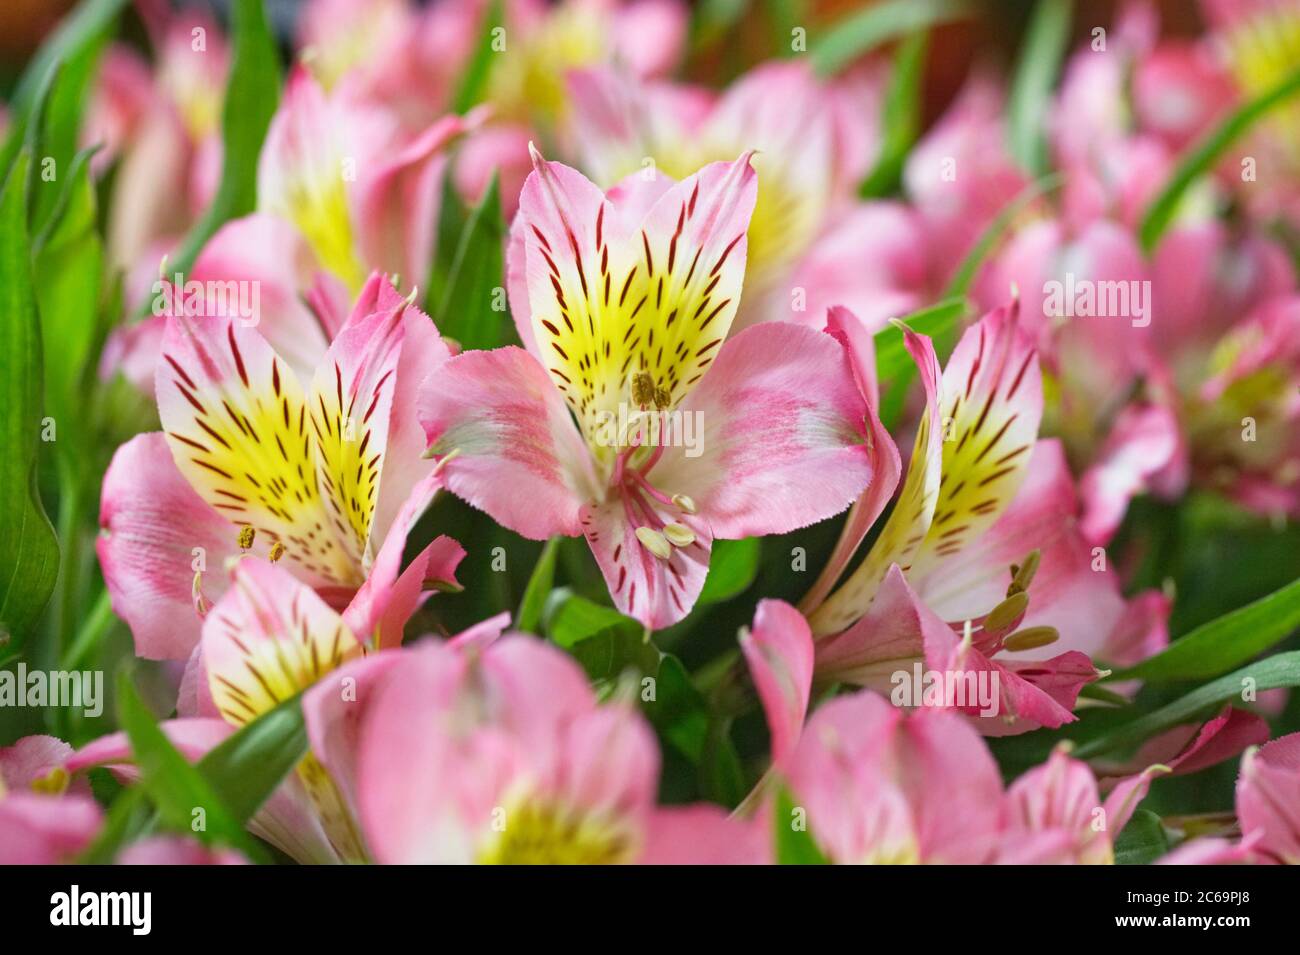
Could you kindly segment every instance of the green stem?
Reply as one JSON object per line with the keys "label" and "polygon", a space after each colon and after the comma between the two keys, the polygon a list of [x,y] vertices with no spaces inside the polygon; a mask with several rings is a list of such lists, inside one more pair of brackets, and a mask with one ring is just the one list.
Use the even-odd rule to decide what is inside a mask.
{"label": "green stem", "polygon": [[81,513],[81,482],[70,473],[70,468],[66,465],[61,469],[58,523],[58,534],[63,550],[57,587],[56,620],[56,651],[59,659],[63,658],[71,641],[75,625],[79,585],[81,580],[83,539],[80,523]]}
{"label": "green stem", "polygon": [[63,658],[62,670],[78,670],[115,621],[110,595],[107,590],[102,590],[89,613],[83,621],[75,637]]}

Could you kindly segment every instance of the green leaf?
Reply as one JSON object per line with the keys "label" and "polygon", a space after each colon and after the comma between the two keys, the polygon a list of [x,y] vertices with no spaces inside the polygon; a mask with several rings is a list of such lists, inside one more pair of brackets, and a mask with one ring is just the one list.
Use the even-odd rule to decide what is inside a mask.
{"label": "green leaf", "polygon": [[662,742],[684,757],[695,768],[700,792],[708,799],[733,808],[743,799],[746,789],[743,769],[730,734],[731,721],[712,710],[707,699],[694,684],[681,661],[671,654],[661,654],[652,699],[641,698],[643,710]]}
{"label": "green leaf", "polygon": [[659,668],[660,652],[649,639],[649,634],[640,623],[612,609],[565,591],[556,591],[545,628],[550,639],[575,657],[593,681],[604,682],[617,680],[624,672],[631,670],[646,676],[655,676]]}
{"label": "green leaf", "polygon": [[506,311],[492,308],[499,298],[504,305],[504,298],[496,290],[503,287],[503,252],[506,229],[501,210],[497,178],[494,174],[480,202],[470,213],[460,234],[455,253],[436,309],[430,313],[442,334],[456,340],[466,349],[489,349],[504,344],[506,331]]}
{"label": "green leaf", "polygon": [[552,595],[545,617],[545,630],[548,637],[562,647],[569,649],[582,640],[608,629],[621,628],[634,628],[639,632],[644,631],[639,623],[611,608],[573,594],[566,590],[558,590]]}
{"label": "green leaf", "polygon": [[[773,815],[773,831],[776,860],[780,865],[824,865],[830,863],[814,839],[808,823],[806,810],[795,806],[792,796],[786,788],[782,786],[777,795],[776,806]],[[797,826],[796,822],[802,820],[802,826]]]}
{"label": "green leaf", "polygon": [[691,18],[689,32],[689,47],[691,51],[697,51],[714,43],[734,29],[739,21],[749,12],[752,6],[752,0],[702,0],[691,6]]}
{"label": "green leaf", "polygon": [[664,654],[660,662],[656,683],[654,700],[645,703],[645,712],[661,737],[696,766],[706,757],[710,719],[706,700],[692,683],[689,675],[681,661],[673,654]]}
{"label": "green leaf", "polygon": [[462,114],[485,99],[493,58],[497,53],[493,48],[495,30],[502,26],[502,8],[500,0],[492,0],[483,23],[482,32],[470,59],[462,71],[460,81],[453,99],[453,112]]}
{"label": "green leaf", "polygon": [[262,0],[235,0],[232,11],[232,56],[222,115],[223,168],[217,193],[201,220],[194,225],[170,263],[173,272],[188,273],[196,257],[208,240],[225,222],[251,213],[256,209],[257,167],[262,145],[280,96],[281,70],[277,48],[269,28]]}
{"label": "green leaf", "polygon": [[515,628],[525,633],[538,633],[546,601],[554,585],[555,570],[560,538],[552,538],[547,541],[528,581],[515,622]]}
{"label": "green leaf", "polygon": [[436,240],[432,255],[423,302],[424,311],[432,316],[438,311],[451,279],[454,262],[469,214],[452,177],[448,175],[443,177],[442,193],[438,209],[438,220],[436,224]]}
{"label": "green leaf", "polygon": [[880,151],[874,167],[858,189],[863,198],[876,198],[892,194],[898,190],[907,154],[917,138],[921,126],[922,86],[928,37],[925,32],[918,32],[907,38],[900,46],[895,56],[883,107]]}
{"label": "green leaf", "polygon": [[660,653],[645,633],[632,632],[630,628],[614,628],[602,631],[575,644],[570,650],[593,682],[608,684],[629,673],[637,677],[655,676],[660,662]]}
{"label": "green leaf", "polygon": [[76,411],[86,401],[82,381],[98,338],[104,258],[103,246],[97,228],[97,197],[89,166],[92,150],[77,153],[68,172],[69,183],[51,213],[47,231],[37,240],[34,267],[43,341],[58,343],[58,349],[45,351],[45,392],[50,412],[64,432],[55,450],[80,455],[85,451],[74,441],[61,440],[78,429],[80,419]]}
{"label": "green leaf", "polygon": [[574,657],[594,682],[613,682],[629,669],[652,678],[659,669],[659,648],[650,642],[650,634],[639,621],[566,590],[557,590],[551,597],[550,611],[546,615],[545,629],[551,640]]}
{"label": "green leaf", "polygon": [[11,635],[22,641],[35,625],[53,590],[59,562],[59,544],[42,506],[37,487],[38,438],[43,415],[42,350],[40,322],[33,282],[27,226],[25,189],[29,158],[24,152],[16,160],[0,195],[0,449],[0,566],[0,637]]}
{"label": "green leaf", "polygon": [[[199,770],[188,762],[172,745],[142,702],[133,684],[129,670],[123,670],[118,681],[118,718],[130,741],[134,760],[141,772],[141,785],[157,807],[161,821],[173,831],[193,834],[207,845],[223,844],[237,848],[253,858],[263,857],[261,849],[245,831],[239,819],[223,801],[217,790]],[[205,826],[197,832],[193,828],[195,809],[203,809]]]}
{"label": "green leaf", "polygon": [[120,850],[130,842],[146,833],[152,817],[143,788],[134,786],[123,789],[113,802],[103,826],[90,847],[85,850],[79,861],[84,864],[103,865],[112,864]]}
{"label": "green leaf", "polygon": [[[958,327],[961,319],[969,308],[969,302],[961,297],[953,297],[919,310],[899,320],[915,332],[934,338],[948,335]],[[881,381],[892,381],[902,374],[915,371],[915,363],[906,349],[902,330],[890,323],[874,335],[877,373]]]}
{"label": "green leaf", "polygon": [[1145,212],[1139,228],[1139,237],[1144,251],[1152,251],[1174,218],[1185,193],[1194,182],[1209,171],[1229,147],[1268,113],[1300,93],[1300,70],[1296,70],[1274,87],[1244,104],[1224,120],[1187,152],[1166,184]]}
{"label": "green leaf", "polygon": [[1129,698],[1097,683],[1091,683],[1082,687],[1078,694],[1080,698],[1093,700],[1111,707],[1125,707],[1132,704]]}
{"label": "green leaf", "polygon": [[[891,323],[875,335],[878,380],[882,383],[883,392],[879,415],[886,427],[892,427],[901,417],[908,390],[917,373],[915,362],[906,350],[902,331]],[[913,313],[900,320],[917,333],[928,335],[934,342],[938,354],[944,355],[969,308],[969,302],[963,296],[948,299]]]}
{"label": "green leaf", "polygon": [[197,764],[197,768],[232,815],[241,825],[250,819],[309,750],[300,694],[283,702],[244,726],[206,754]]}
{"label": "green leaf", "polygon": [[[99,50],[127,0],[85,0],[70,16],[66,17],[33,57],[21,76],[10,103],[12,118],[9,135],[0,151],[0,177],[6,175],[23,142],[34,144],[44,133],[44,120],[38,121],[34,130],[28,128],[34,117],[44,115],[62,67],[72,63],[72,77],[64,87],[60,104],[53,110],[55,139],[67,148],[59,157],[61,161],[71,157],[84,102],[84,95]],[[51,155],[47,150],[32,152],[38,156]],[[59,161],[58,167],[61,175],[65,162]]]}
{"label": "green leaf", "polygon": [[730,735],[732,719],[711,712],[705,739],[704,754],[700,764],[700,787],[705,798],[731,808],[736,807],[745,797],[747,790],[744,773],[736,750]]}
{"label": "green leaf", "polygon": [[100,35],[90,37],[85,46],[59,65],[48,99],[39,111],[38,129],[34,129],[35,156],[40,156],[40,163],[31,170],[32,191],[31,206],[32,233],[39,236],[51,226],[54,209],[62,203],[75,170],[80,130],[92,83],[96,75],[100,56],[107,39],[107,31]]}
{"label": "green leaf", "polygon": [[26,147],[29,158],[26,174],[31,175],[30,156],[39,155],[40,140],[43,127],[43,116],[59,76],[59,64],[55,63],[40,77],[40,81],[34,88],[28,103],[21,108],[15,107],[6,139],[0,153],[0,177],[7,177],[20,150]]}
{"label": "green leaf", "polygon": [[760,559],[760,542],[755,537],[741,540],[714,540],[707,576],[697,603],[703,605],[726,601],[738,596],[750,586],[757,575]]}
{"label": "green leaf", "polygon": [[1168,838],[1159,816],[1151,811],[1137,809],[1116,840],[1114,848],[1115,863],[1122,865],[1145,865],[1151,863],[1168,852],[1169,846]]}
{"label": "green leaf", "polygon": [[792,57],[798,53],[794,48],[793,38],[795,29],[808,22],[807,0],[763,0],[775,45],[775,55],[784,58]]}
{"label": "green leaf", "polygon": [[982,232],[956,269],[945,292],[946,296],[965,295],[985,260],[1013,223],[1017,221],[1024,210],[1039,198],[1056,190],[1064,182],[1060,174],[1051,174],[1028,184],[997,216]]}
{"label": "green leaf", "polygon": [[968,11],[967,5],[957,0],[886,0],[846,17],[813,43],[809,53],[814,69],[822,76],[832,75],[852,64],[866,53],[890,41],[938,24],[963,17]]}
{"label": "green leaf", "polygon": [[99,42],[111,27],[126,4],[126,0],[84,0],[72,15],[66,18],[43,45],[28,65],[15,91],[11,104],[16,113],[25,114],[37,96],[38,90],[43,80],[56,63],[69,61],[76,58],[87,48]]}
{"label": "green leaf", "polygon": [[1034,176],[1041,176],[1048,170],[1049,160],[1045,131],[1053,90],[1069,38],[1072,4],[1067,0],[1039,0],[1028,28],[1013,81],[1008,104],[1008,134],[1011,154],[1023,169]]}
{"label": "green leaf", "polygon": [[1159,709],[1125,723],[1084,743],[1073,754],[1079,758],[1086,759],[1113,749],[1130,747],[1166,729],[1196,720],[1211,709],[1229,701],[1241,701],[1244,688],[1249,684],[1256,693],[1271,689],[1300,686],[1300,651],[1290,651],[1256,662],[1202,686]]}
{"label": "green leaf", "polygon": [[1218,675],[1253,658],[1283,640],[1300,627],[1300,578],[1279,590],[1201,626],[1174,642],[1162,652],[1134,666],[1111,673],[1109,680],[1141,679],[1150,682],[1190,681],[1207,679]]}

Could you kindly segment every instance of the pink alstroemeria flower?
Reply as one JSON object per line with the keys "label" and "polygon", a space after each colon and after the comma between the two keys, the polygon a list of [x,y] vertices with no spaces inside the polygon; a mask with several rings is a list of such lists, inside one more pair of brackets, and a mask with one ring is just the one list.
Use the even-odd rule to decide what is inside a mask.
{"label": "pink alstroemeria flower", "polygon": [[[1291,294],[1296,280],[1284,248],[1272,239],[1253,233],[1234,235],[1220,222],[1191,220],[1165,235],[1149,263],[1143,259],[1132,231],[1111,219],[1097,219],[1073,231],[1063,221],[1044,219],[1025,228],[987,269],[981,296],[993,301],[999,289],[1014,285],[1025,295],[1023,310],[1043,352],[1059,398],[1046,428],[1061,435],[1082,473],[1083,533],[1093,544],[1107,544],[1120,525],[1131,499],[1145,492],[1173,500],[1191,484],[1217,489],[1262,514],[1300,513],[1300,443],[1292,439],[1300,411],[1295,395],[1300,379],[1300,313]],[[1119,290],[1130,304],[1122,314],[1061,315],[1058,289]],[[1242,430],[1253,421],[1253,440]]]}
{"label": "pink alstroemeria flower", "polygon": [[[702,862],[762,861],[763,851],[751,826],[729,820],[718,806],[656,809],[658,751],[645,721],[626,703],[599,706],[581,670],[562,652],[521,634],[498,639],[509,618],[502,614],[444,643],[431,640],[411,649],[369,652],[341,617],[286,571],[247,557],[234,570],[232,587],[205,620],[198,687],[182,718],[166,722],[162,728],[188,759],[197,759],[236,729],[301,690],[311,750],[250,822],[249,830],[302,862],[473,862],[579,861]],[[88,745],[71,761],[75,770],[106,764],[128,779],[135,774],[126,737],[117,733]]]}
{"label": "pink alstroemeria flower", "polygon": [[954,103],[908,154],[903,177],[906,196],[919,219],[930,258],[932,288],[943,288],[984,229],[1030,182],[1013,160],[1006,145],[1004,95],[996,82],[981,74],[971,79]]}
{"label": "pink alstroemeria flower", "polygon": [[[309,73],[298,67],[288,79],[283,100],[269,127],[258,166],[258,212],[227,223],[208,242],[175,289],[193,313],[204,314],[204,300],[192,307],[183,288],[195,283],[257,298],[250,303],[259,313],[240,317],[257,325],[269,317],[265,333],[285,358],[298,360],[299,370],[323,351],[372,270],[391,274],[418,288],[425,281],[432,255],[448,145],[479,122],[479,116],[445,116],[409,134],[392,112],[369,101],[350,100],[340,93],[327,95]],[[175,243],[174,237],[129,261],[128,301],[152,305],[152,316],[114,331],[101,358],[100,375],[107,380],[120,371],[133,383],[152,382],[169,304],[165,293],[176,280],[163,257]]]}
{"label": "pink alstroemeria flower", "polygon": [[[342,88],[349,97],[380,102],[413,123],[426,123],[450,106],[461,76],[489,27],[490,2],[483,0],[418,5],[411,0],[311,0],[302,6],[296,38],[306,66],[326,89]],[[566,70],[617,61],[641,76],[662,75],[675,67],[684,49],[689,11],[679,0],[611,0],[506,0],[495,52],[511,52],[490,64],[486,95],[495,115],[544,130],[569,110],[563,81]]]}
{"label": "pink alstroemeria flower", "polygon": [[636,75],[648,77],[664,75],[675,66],[684,51],[689,14],[681,0],[566,0],[553,4],[540,0],[509,0],[505,5],[505,28],[514,45],[509,56],[495,58],[488,80],[487,97],[495,116],[545,132],[561,126],[575,106],[566,90],[566,74],[571,70],[612,62],[622,63]]}
{"label": "pink alstroemeria flower", "polygon": [[998,838],[1002,792],[997,766],[976,731],[955,713],[927,709],[909,716],[872,691],[862,691],[824,703],[813,715],[780,768],[798,815],[787,823],[804,825],[828,860],[843,864],[976,864],[992,861]]}
{"label": "pink alstroemeria flower", "polygon": [[1180,725],[1149,739],[1129,758],[1118,764],[1094,763],[1103,790],[1119,780],[1155,763],[1166,766],[1172,775],[1184,775],[1194,773],[1238,755],[1244,750],[1268,742],[1269,732],[1267,720],[1255,713],[1226,704],[1221,712],[1206,722]]}
{"label": "pink alstroemeria flower", "polygon": [[1237,815],[1244,839],[1249,840],[1259,861],[1296,865],[1300,863],[1300,733],[1294,733],[1268,743],[1256,750],[1248,751],[1243,760],[1236,791]]}
{"label": "pink alstroemeria flower", "polygon": [[226,588],[223,563],[245,552],[278,560],[337,607],[347,607],[348,620],[361,640],[384,646],[400,641],[400,625],[422,600],[426,586],[455,586],[454,571],[464,551],[448,537],[435,540],[404,571],[400,565],[407,534],[441,485],[435,467],[419,457],[424,435],[411,413],[417,380],[448,357],[433,323],[378,274],[369,280],[349,317],[310,372],[309,387],[260,333],[236,318],[194,317],[183,310],[168,316],[156,386],[163,432],[139,435],[118,450],[104,480],[97,551],[115,610],[131,627],[139,655],[157,659],[187,659],[197,644],[201,617]]}
{"label": "pink alstroemeria flower", "polygon": [[464,24],[445,53],[459,53],[452,63],[438,62],[425,64],[404,62],[406,48],[420,32],[420,12],[409,0],[310,0],[300,5],[296,26],[295,44],[305,67],[325,90],[332,92],[343,83],[355,97],[377,96],[389,77],[406,70],[409,85],[436,100],[431,108],[441,108],[449,100],[451,77],[432,89],[415,83],[422,70],[439,71],[458,68],[469,54],[474,40],[473,21],[478,12],[473,3],[437,4],[444,28],[456,23]]}
{"label": "pink alstroemeria flower", "polygon": [[406,134],[392,112],[326,92],[305,69],[298,67],[288,79],[283,100],[271,122],[258,166],[258,211],[290,221],[304,237],[320,265],[355,294],[371,269],[394,273],[417,285],[426,277],[433,248],[441,183],[446,169],[445,147],[478,120],[444,115],[417,134]]}
{"label": "pink alstroemeria flower", "polygon": [[706,167],[680,183],[632,178],[606,195],[575,171],[537,155],[512,232],[508,268],[514,315],[527,348],[461,353],[424,382],[419,407],[432,455],[442,458],[446,487],[524,537],[586,536],[617,607],[652,628],[664,627],[686,616],[704,583],[712,541],[786,532],[842,511],[871,481],[878,465],[865,433],[869,412],[839,341],[817,330],[784,323],[767,323],[726,338],[740,299],[755,181],[748,156]]}
{"label": "pink alstroemeria flower", "polygon": [[[1261,96],[1278,86],[1291,74],[1300,51],[1300,4],[1294,0],[1201,0],[1200,5],[1211,27],[1205,44],[1231,76],[1235,94],[1234,105]],[[1293,101],[1282,103],[1251,130],[1250,136],[1240,153],[1234,151],[1231,163],[1225,163],[1222,181],[1234,188],[1243,203],[1261,223],[1282,217],[1293,225],[1300,221],[1300,192],[1295,183],[1300,164],[1300,108]],[[1260,173],[1246,179],[1238,156],[1249,156]]]}
{"label": "pink alstroemeria flower", "polygon": [[[852,513],[829,564],[801,605],[817,637],[816,670],[819,681],[852,683],[890,692],[899,674],[919,664],[942,673],[988,674],[997,678],[997,720],[980,720],[983,733],[1017,732],[1069,722],[1079,689],[1098,676],[1089,656],[1128,657],[1136,647],[1150,647],[1149,632],[1135,633],[1133,615],[1140,612],[1146,632],[1163,626],[1158,607],[1126,606],[1113,573],[1097,560],[1078,533],[1074,486],[1058,443],[1035,440],[1043,404],[1036,349],[1017,321],[1016,304],[993,311],[965,332],[942,374],[929,339],[906,330],[904,342],[918,364],[928,399],[905,480],[889,520],[861,563],[831,592],[893,489],[869,489]],[[829,321],[856,343],[851,351],[865,381],[873,360],[871,342],[851,321],[832,313]],[[994,715],[968,703],[965,712]]]}
{"label": "pink alstroemeria flower", "polygon": [[[1281,306],[1264,307],[1296,286],[1286,249],[1260,232],[1231,231],[1210,214],[1242,180],[1236,165],[1201,181],[1149,261],[1140,250],[1135,231],[1159,184],[1169,177],[1179,148],[1208,129],[1230,103],[1224,76],[1205,47],[1157,45],[1149,8],[1132,6],[1112,32],[1105,55],[1083,48],[1069,62],[1055,113],[1072,118],[1051,128],[1051,148],[1065,176],[1058,206],[1042,201],[1037,215],[984,268],[977,284],[977,299],[990,306],[1003,300],[1010,286],[1021,290],[1025,322],[1035,336],[1058,398],[1043,428],[1062,437],[1081,480],[1083,534],[1094,544],[1106,544],[1118,529],[1131,499],[1145,493],[1176,499],[1191,483],[1218,489],[1251,508],[1267,514],[1296,513],[1300,502],[1300,451],[1288,435],[1296,429],[1294,322]],[[1243,437],[1248,418],[1264,435]],[[1251,182],[1249,201],[1268,190]],[[990,189],[994,177],[986,176],[973,189]]]}
{"label": "pink alstroemeria flower", "polygon": [[[1012,286],[1020,291],[1025,324],[1039,348],[1058,397],[1048,412],[1045,429],[1062,437],[1072,459],[1082,467],[1097,465],[1081,480],[1087,508],[1082,531],[1093,543],[1106,544],[1117,527],[1131,497],[1141,489],[1156,488],[1168,496],[1181,493],[1187,482],[1184,444],[1177,418],[1165,402],[1152,400],[1143,389],[1144,382],[1163,380],[1160,361],[1153,344],[1156,295],[1152,289],[1151,272],[1129,227],[1102,217],[1073,228],[1062,219],[1043,219],[1033,222],[1016,235],[981,277],[979,296],[986,302],[1000,301]],[[1100,288],[1124,289],[1126,314],[1074,314],[1076,289],[1087,291]],[[1128,290],[1145,290],[1135,299]]]}
{"label": "pink alstroemeria flower", "polygon": [[1114,842],[1149,789],[1151,779],[1169,768],[1157,764],[1120,781],[1102,801],[1094,774],[1086,764],[1068,756],[1066,748],[1058,746],[1044,764],[1026,772],[1009,786],[1003,804],[1002,842],[998,861],[1009,864],[1114,864]]}
{"label": "pink alstroemeria flower", "polygon": [[[951,710],[927,707],[909,715],[870,690],[839,697],[821,706],[804,725],[813,683],[814,638],[801,614],[780,601],[761,601],[751,632],[742,633],[741,641],[772,737],[772,773],[756,786],[755,795],[767,797],[773,775],[791,792],[795,814],[788,824],[804,826],[830,861],[841,863],[1113,863],[1113,841],[1145,794],[1153,775],[1167,768],[1156,765],[1117,781],[1104,803],[1090,767],[1057,750],[1046,764],[1023,775],[1004,794],[998,767],[974,728]],[[1206,738],[1217,738],[1222,727],[1207,729]],[[776,810],[769,798],[762,817]]]}
{"label": "pink alstroemeria flower", "polygon": [[[351,660],[392,661],[401,656],[365,640],[365,631],[355,628],[351,611],[339,615],[312,589],[280,567],[254,557],[244,557],[234,565],[227,590],[203,622],[202,640],[186,672],[178,707],[179,717],[160,724],[170,740],[187,759],[196,761],[238,729]],[[302,863],[362,862],[370,859],[353,810],[355,785],[350,775],[332,775],[310,751],[251,819],[248,829]],[[102,764],[130,782],[138,776],[126,734],[117,733],[92,741],[67,762],[74,773]],[[507,621],[503,614],[457,639],[462,644],[494,639]],[[315,704],[307,700],[303,704],[312,725]],[[312,730],[313,747],[320,741]]]}
{"label": "pink alstroemeria flower", "polygon": [[103,815],[84,780],[73,780],[66,765],[73,751],[65,742],[49,736],[30,736],[19,739],[13,746],[0,748],[0,865],[54,864],[71,861],[89,845],[100,829]]}
{"label": "pink alstroemeria flower", "polygon": [[[498,33],[490,38],[496,53],[508,48],[510,55],[490,57],[484,98],[491,121],[469,131],[455,163],[455,184],[467,202],[477,202],[492,174],[499,175],[503,212],[513,218],[521,185],[531,168],[528,141],[563,133],[563,120],[574,111],[564,80],[568,71],[613,62],[641,77],[661,76],[675,67],[685,47],[688,12],[681,0],[570,0],[557,4],[538,0],[506,0]],[[489,0],[461,0],[418,7],[408,0],[314,0],[303,7],[297,40],[306,66],[325,88],[355,102],[375,104],[397,117],[406,130],[418,132],[451,108],[469,61],[491,26]]]}
{"label": "pink alstroemeria flower", "polygon": [[866,169],[861,155],[875,146],[861,143],[843,117],[847,103],[869,116],[878,84],[859,77],[836,83],[821,81],[806,64],[785,61],[762,65],[746,73],[714,101],[697,88],[641,82],[611,67],[572,72],[568,83],[578,105],[573,118],[575,148],[585,167],[602,186],[610,186],[634,173],[682,177],[706,163],[753,150],[760,185],[747,236],[746,297],[735,324],[741,328],[762,320],[782,320],[820,327],[829,305],[846,305],[875,331],[888,318],[915,310],[928,284],[928,264],[919,219],[901,202],[856,202],[856,189]]}
{"label": "pink alstroemeria flower", "polygon": [[1300,733],[1293,733],[1247,751],[1243,758],[1236,786],[1236,816],[1241,835],[1239,840],[1215,837],[1192,838],[1158,861],[1162,864],[1300,864]]}
{"label": "pink alstroemeria flower", "polygon": [[146,19],[158,58],[152,66],[127,46],[113,45],[106,52],[94,84],[81,139],[83,146],[104,145],[91,162],[99,173],[118,163],[107,211],[107,247],[111,262],[122,269],[144,269],[127,282],[128,301],[137,302],[144,296],[139,289],[156,275],[158,256],[173,245],[200,216],[215,194],[220,175],[221,151],[219,123],[230,56],[225,37],[216,22],[204,12],[192,9],[172,15],[164,22]]}
{"label": "pink alstroemeria flower", "polygon": [[467,647],[430,642],[401,653],[402,660],[384,666],[378,657],[344,667],[314,687],[306,703],[313,744],[324,766],[339,779],[353,776],[361,829],[376,861],[383,863],[577,863],[708,864],[764,861],[760,835],[750,824],[733,820],[718,806],[656,807],[660,755],[650,727],[631,702],[598,703],[583,672],[568,655],[533,637],[509,635],[488,644],[481,640]]}
{"label": "pink alstroemeria flower", "polygon": [[[91,795],[86,778],[72,775],[69,765],[77,761],[71,746],[48,735],[20,738],[13,746],[0,748],[0,865],[56,864],[73,862],[99,835],[104,815]],[[248,860],[233,850],[206,848],[192,838],[179,836],[155,836],[141,839],[125,847],[114,860],[117,864],[177,865],[242,864]]]}

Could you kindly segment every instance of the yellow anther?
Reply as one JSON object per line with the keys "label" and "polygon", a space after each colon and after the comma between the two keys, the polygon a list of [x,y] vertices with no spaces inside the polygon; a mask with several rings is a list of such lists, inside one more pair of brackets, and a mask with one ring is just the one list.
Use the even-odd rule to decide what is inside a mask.
{"label": "yellow anther", "polygon": [[694,532],[687,527],[679,523],[674,522],[666,524],[663,530],[663,534],[672,545],[679,547],[687,547],[694,543],[696,538]]}
{"label": "yellow anther", "polygon": [[238,545],[241,550],[248,551],[252,546],[255,539],[255,529],[251,526],[246,525],[240,528],[238,536]]}
{"label": "yellow anther", "polygon": [[994,608],[985,618],[984,629],[991,632],[998,632],[1006,630],[1015,625],[1023,616],[1028,606],[1029,600],[1028,594],[1022,591],[1014,593]]}
{"label": "yellow anther", "polygon": [[697,513],[697,508],[695,503],[691,497],[683,494],[674,494],[671,499],[673,505],[686,514],[693,515]]}
{"label": "yellow anther", "polygon": [[633,402],[637,405],[643,407],[648,406],[655,402],[656,394],[654,379],[648,372],[640,371],[633,374],[631,380],[631,391]]}
{"label": "yellow anther", "polygon": [[664,534],[649,527],[638,527],[635,533],[639,541],[651,554],[660,559],[668,559],[672,552],[672,548]]}
{"label": "yellow anther", "polygon": [[1049,626],[1035,626],[1018,631],[1007,637],[1003,642],[1004,649],[1013,652],[1028,650],[1046,646],[1056,642],[1060,635],[1056,628]]}
{"label": "yellow anther", "polygon": [[51,795],[60,795],[66,790],[70,781],[70,775],[64,767],[59,766],[50,770],[45,776],[34,779],[30,785],[32,791],[37,793]]}
{"label": "yellow anther", "polygon": [[276,540],[271,549],[269,555],[269,559],[272,564],[276,562],[285,554],[285,547],[282,542]]}
{"label": "yellow anther", "polygon": [[1008,597],[1020,592],[1026,591],[1030,585],[1040,564],[1041,554],[1038,549],[1028,553],[1022,565],[1011,565],[1012,580],[1007,592]]}

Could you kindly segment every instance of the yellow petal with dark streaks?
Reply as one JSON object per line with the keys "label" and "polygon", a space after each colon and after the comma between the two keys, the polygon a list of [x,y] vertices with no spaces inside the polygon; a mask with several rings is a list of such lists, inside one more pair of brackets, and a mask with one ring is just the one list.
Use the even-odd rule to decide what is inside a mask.
{"label": "yellow petal with dark streaks", "polygon": [[317,488],[315,443],[302,391],[293,371],[280,361],[262,337],[231,319],[169,317],[156,378],[160,417],[177,466],[193,487],[210,504],[238,525],[253,527],[267,548],[280,541],[290,559],[312,576],[331,583],[359,584],[360,571],[331,528],[330,515]]}
{"label": "yellow petal with dark streaks", "polygon": [[1022,482],[1037,435],[1043,406],[1041,380],[1036,349],[1016,320],[1017,305],[993,311],[963,337],[944,372],[943,387],[944,438],[942,471],[933,521],[914,564],[919,570],[931,561],[956,552],[991,526],[1010,504]]}
{"label": "yellow petal with dark streaks", "polygon": [[202,652],[212,698],[221,716],[234,725],[243,725],[289,699],[344,662],[361,655],[364,649],[340,616],[313,591],[284,570],[254,558],[246,558],[234,570],[232,587],[203,622]]}
{"label": "yellow petal with dark streaks", "polygon": [[747,155],[733,162],[713,164],[663,193],[640,222],[632,223],[598,189],[575,171],[535,156],[536,172],[530,177],[521,198],[530,307],[539,356],[578,418],[591,445],[604,445],[602,426],[623,407],[631,411],[673,408],[713,362],[739,305],[746,250],[745,233],[753,207],[756,180]]}

